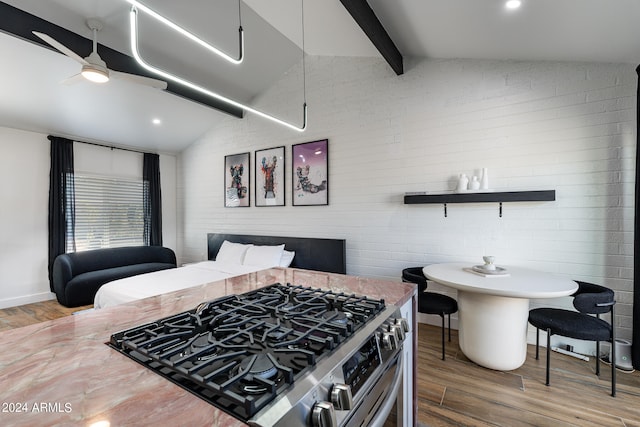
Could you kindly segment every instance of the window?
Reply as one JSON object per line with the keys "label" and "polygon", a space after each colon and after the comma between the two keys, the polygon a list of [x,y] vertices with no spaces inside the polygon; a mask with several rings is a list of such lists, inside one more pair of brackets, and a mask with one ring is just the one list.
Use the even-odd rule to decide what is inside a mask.
{"label": "window", "polygon": [[[75,174],[75,251],[113,247],[144,245],[144,234],[143,181],[134,179],[92,176],[85,174]],[[73,242],[67,242],[67,252],[73,252]]]}

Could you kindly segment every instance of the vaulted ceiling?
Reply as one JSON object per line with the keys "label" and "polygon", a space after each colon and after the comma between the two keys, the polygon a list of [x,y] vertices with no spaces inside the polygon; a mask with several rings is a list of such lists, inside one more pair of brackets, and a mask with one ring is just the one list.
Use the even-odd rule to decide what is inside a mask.
{"label": "vaulted ceiling", "polygon": [[[178,36],[153,20],[140,13],[140,49],[151,62],[232,99],[248,104],[267,89],[301,59],[303,4],[305,51],[307,55],[346,56],[382,56],[342,3],[368,4],[402,55],[431,58],[464,58],[640,63],[640,2],[636,0],[525,0],[518,11],[506,11],[501,0],[328,0],[201,0],[181,2],[169,0],[147,0],[142,2],[231,55],[238,53],[238,27],[241,20],[245,36],[245,61],[239,66],[231,65]],[[99,52],[110,68],[122,67],[111,55],[132,56],[129,41],[129,12],[132,6],[125,0],[10,0],[0,3],[0,49],[3,65],[0,69],[0,126],[74,137],[79,139],[166,152],[178,152],[229,115],[242,118],[243,112],[170,82],[166,91],[113,79],[102,86],[83,81],[72,84],[60,84],[65,79],[79,72],[80,64],[47,46],[31,34],[32,30],[46,31],[83,57],[90,53],[92,33],[86,25],[87,18],[98,18],[104,26],[98,34]],[[6,11],[43,20],[17,20]],[[162,119],[160,126],[151,122],[152,118]],[[309,120],[314,120],[311,105]],[[72,43],[74,37],[83,44]]]}

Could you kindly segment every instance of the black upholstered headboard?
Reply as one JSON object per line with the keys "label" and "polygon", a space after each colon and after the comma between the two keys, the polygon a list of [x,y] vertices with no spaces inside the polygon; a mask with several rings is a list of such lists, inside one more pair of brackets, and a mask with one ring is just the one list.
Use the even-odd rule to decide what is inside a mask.
{"label": "black upholstered headboard", "polygon": [[285,244],[285,249],[296,253],[292,263],[290,267],[335,273],[346,274],[346,244],[344,239],[306,238],[290,237],[265,236],[211,233],[207,234],[208,245],[208,259],[214,260],[224,240],[236,243],[263,245],[278,245]]}

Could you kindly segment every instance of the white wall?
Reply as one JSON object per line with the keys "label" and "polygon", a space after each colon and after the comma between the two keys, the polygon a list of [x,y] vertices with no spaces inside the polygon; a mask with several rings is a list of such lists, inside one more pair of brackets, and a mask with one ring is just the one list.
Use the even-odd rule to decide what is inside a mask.
{"label": "white wall", "polygon": [[[347,240],[347,274],[398,280],[404,267],[447,261],[480,262],[483,254],[496,255],[498,264],[527,266],[613,287],[616,291],[618,334],[625,339],[631,336],[633,276],[633,235],[636,75],[631,65],[463,60],[424,60],[407,63],[405,75],[397,77],[382,60],[367,58],[320,58],[307,60],[308,130],[300,134],[250,115],[244,120],[229,119],[181,153],[178,166],[179,243],[184,262],[202,259],[206,253],[206,232],[224,232],[340,238]],[[223,208],[223,156],[286,144],[287,148],[287,191],[285,207]],[[499,218],[497,204],[449,205],[447,219],[439,205],[403,205],[404,191],[453,191],[458,173],[477,174],[480,167],[489,167],[492,188],[503,190],[532,189],[556,189],[556,202],[504,204],[504,217]],[[330,206],[291,207],[290,145],[324,138],[329,138]],[[257,103],[264,110],[299,123],[301,72],[296,68]]]}
{"label": "white wall", "polygon": [[47,265],[48,253],[48,193],[49,171],[49,143],[45,135],[0,127],[0,193],[2,206],[0,216],[0,304],[1,308],[50,299]]}
{"label": "white wall", "polygon": [[[50,292],[47,269],[48,255],[48,203],[50,156],[50,145],[47,135],[0,127],[0,199],[2,204],[0,218],[0,308],[15,306],[55,298],[54,294]],[[142,155],[119,150],[112,150],[84,144],[74,144],[75,163],[78,170],[107,175],[115,173],[142,177]],[[163,238],[165,246],[176,249],[176,173],[177,161],[175,156],[162,154],[160,158],[163,208]]]}

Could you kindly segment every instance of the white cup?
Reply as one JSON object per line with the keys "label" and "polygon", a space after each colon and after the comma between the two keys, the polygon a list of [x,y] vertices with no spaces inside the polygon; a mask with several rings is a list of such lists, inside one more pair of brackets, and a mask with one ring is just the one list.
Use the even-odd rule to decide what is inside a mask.
{"label": "white cup", "polygon": [[483,260],[485,261],[484,268],[487,270],[495,270],[496,268],[495,264],[494,263],[495,257],[493,256],[483,256]]}

